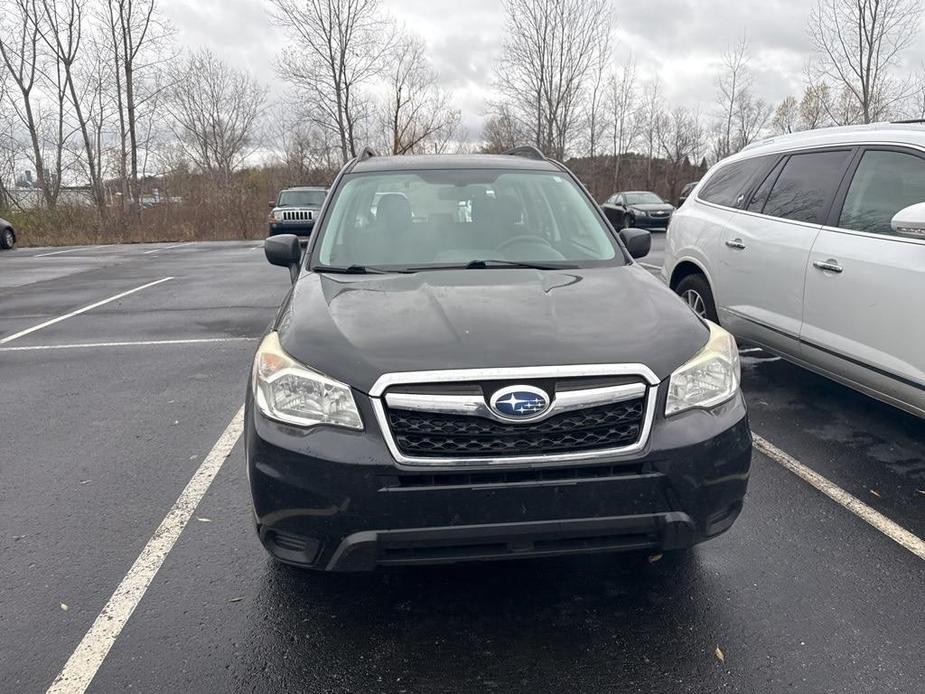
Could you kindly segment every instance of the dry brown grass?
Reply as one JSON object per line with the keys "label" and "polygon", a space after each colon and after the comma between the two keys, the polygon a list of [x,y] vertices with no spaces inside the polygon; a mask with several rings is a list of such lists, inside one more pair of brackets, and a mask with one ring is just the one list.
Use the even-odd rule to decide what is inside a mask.
{"label": "dry brown grass", "polygon": [[203,176],[189,174],[156,181],[164,199],[173,198],[174,202],[164,202],[146,209],[123,210],[119,207],[109,207],[102,217],[95,208],[82,206],[61,206],[51,209],[0,212],[0,216],[9,220],[17,230],[17,245],[25,247],[125,243],[258,239],[266,237],[268,201],[275,198],[279,189],[288,185],[325,185],[333,176],[332,172],[312,172],[306,175],[290,174],[277,169],[253,169],[239,173],[231,180],[220,184]]}

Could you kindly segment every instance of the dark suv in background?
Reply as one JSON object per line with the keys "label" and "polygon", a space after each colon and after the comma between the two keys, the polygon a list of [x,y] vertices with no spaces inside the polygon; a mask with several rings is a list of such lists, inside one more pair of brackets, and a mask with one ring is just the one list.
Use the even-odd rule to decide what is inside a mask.
{"label": "dark suv in background", "polygon": [[293,234],[305,237],[309,236],[314,226],[315,220],[326,198],[327,189],[323,187],[300,186],[285,189],[280,192],[276,201],[271,201],[269,205],[271,209],[268,220],[269,229],[267,235],[272,236],[278,234]]}
{"label": "dark suv in background", "polygon": [[659,551],[686,548],[726,531],[740,513],[748,479],[751,443],[735,342],[722,328],[698,317],[669,289],[632,260],[649,253],[649,232],[631,229],[617,233],[570,171],[529,147],[504,155],[376,157],[367,152],[340,172],[305,253],[294,235],[266,239],[267,259],[290,269],[294,283],[256,354],[246,401],[246,456],[258,535],[271,555],[282,562],[324,570],[364,570],[385,565],[410,565],[624,550]]}

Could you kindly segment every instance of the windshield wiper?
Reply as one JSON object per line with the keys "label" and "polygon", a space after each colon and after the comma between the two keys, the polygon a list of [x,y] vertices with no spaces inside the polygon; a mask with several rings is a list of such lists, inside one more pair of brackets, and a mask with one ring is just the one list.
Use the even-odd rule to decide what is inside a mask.
{"label": "windshield wiper", "polygon": [[328,266],[318,265],[313,267],[311,271],[318,272],[336,273],[349,274],[382,274],[405,273],[413,272],[413,270],[403,269],[387,269],[354,264],[349,266]]}
{"label": "windshield wiper", "polygon": [[486,269],[492,267],[516,267],[546,270],[555,270],[577,267],[573,264],[560,265],[528,262],[506,260],[502,259],[474,259],[465,265],[465,269]]}

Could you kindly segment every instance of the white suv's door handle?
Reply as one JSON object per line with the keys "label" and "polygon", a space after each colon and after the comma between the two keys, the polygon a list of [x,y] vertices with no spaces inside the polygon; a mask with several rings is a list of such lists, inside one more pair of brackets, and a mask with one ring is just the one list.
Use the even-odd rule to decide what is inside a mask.
{"label": "white suv's door handle", "polygon": [[730,241],[726,241],[725,244],[728,247],[736,249],[745,249],[746,247],[744,243],[738,238],[737,238]]}
{"label": "white suv's door handle", "polygon": [[813,266],[819,270],[837,273],[843,272],[843,268],[834,259],[830,259],[827,261],[814,261]]}

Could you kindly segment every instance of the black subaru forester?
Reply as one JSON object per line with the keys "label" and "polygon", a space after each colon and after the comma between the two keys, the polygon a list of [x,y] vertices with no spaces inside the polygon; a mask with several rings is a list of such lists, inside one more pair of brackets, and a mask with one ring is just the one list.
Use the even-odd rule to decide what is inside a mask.
{"label": "black subaru forester", "polygon": [[268,260],[291,269],[293,285],[255,356],[246,412],[247,463],[258,535],[271,555],[282,562],[324,570],[369,570],[378,566],[425,564],[626,550],[683,550],[728,529],[741,511],[748,478],[751,446],[735,341],[723,328],[700,319],[680,299],[631,259],[649,252],[648,232],[630,229],[617,233],[571,171],[532,148],[519,148],[506,155],[377,157],[368,151],[344,167],[331,189],[304,257],[296,236],[276,236],[265,241]]}

